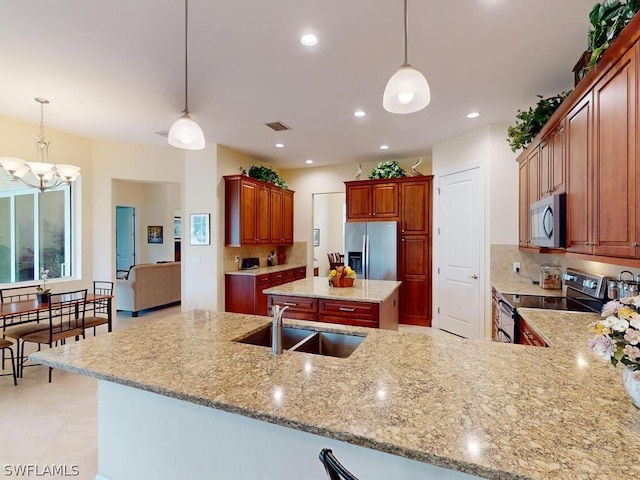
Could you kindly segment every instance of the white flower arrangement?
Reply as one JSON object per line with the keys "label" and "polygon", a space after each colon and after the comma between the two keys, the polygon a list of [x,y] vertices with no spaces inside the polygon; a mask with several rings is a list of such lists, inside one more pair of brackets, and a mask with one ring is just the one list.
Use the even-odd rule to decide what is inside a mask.
{"label": "white flower arrangement", "polygon": [[590,350],[603,358],[608,360],[615,366],[620,362],[631,370],[635,378],[640,381],[640,296],[622,298],[618,301],[611,301],[605,304],[602,310],[602,319],[589,325],[591,331],[597,335],[587,341]]}
{"label": "white flower arrangement", "polygon": [[49,269],[45,269],[44,267],[41,267],[40,271],[40,275],[43,282],[43,286],[38,286],[36,287],[36,291],[40,293],[49,293],[50,289],[46,287],[46,280],[48,279],[49,273]]}

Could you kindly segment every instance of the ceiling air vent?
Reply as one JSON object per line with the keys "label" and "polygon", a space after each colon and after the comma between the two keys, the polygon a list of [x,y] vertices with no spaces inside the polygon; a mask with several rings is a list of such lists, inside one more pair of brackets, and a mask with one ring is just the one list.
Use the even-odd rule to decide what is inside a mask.
{"label": "ceiling air vent", "polygon": [[290,127],[279,121],[275,121],[277,122],[272,122],[264,124],[275,131],[281,131],[290,130]]}
{"label": "ceiling air vent", "polygon": [[160,130],[162,131],[158,131],[154,132],[154,133],[163,137],[168,138],[168,136],[169,130]]}

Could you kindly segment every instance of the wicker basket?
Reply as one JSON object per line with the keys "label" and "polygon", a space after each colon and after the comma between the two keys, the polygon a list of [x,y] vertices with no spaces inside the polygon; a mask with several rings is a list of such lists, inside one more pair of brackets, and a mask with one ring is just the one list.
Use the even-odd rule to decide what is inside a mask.
{"label": "wicker basket", "polygon": [[355,279],[342,276],[337,276],[332,278],[332,285],[335,287],[341,288],[348,287],[353,287],[354,285],[354,281]]}

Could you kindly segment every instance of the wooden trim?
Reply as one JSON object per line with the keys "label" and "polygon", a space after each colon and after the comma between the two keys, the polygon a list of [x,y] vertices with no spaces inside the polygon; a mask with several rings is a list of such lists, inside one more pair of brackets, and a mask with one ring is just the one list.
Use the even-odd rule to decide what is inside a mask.
{"label": "wooden trim", "polygon": [[600,256],[585,254],[576,253],[570,252],[566,252],[566,256],[569,258],[584,260],[603,263],[616,265],[629,267],[634,268],[640,268],[640,259],[626,258],[616,257]]}
{"label": "wooden trim", "polygon": [[531,253],[550,254],[565,254],[567,250],[561,249],[552,248],[538,247],[526,247],[520,246],[518,250]]}

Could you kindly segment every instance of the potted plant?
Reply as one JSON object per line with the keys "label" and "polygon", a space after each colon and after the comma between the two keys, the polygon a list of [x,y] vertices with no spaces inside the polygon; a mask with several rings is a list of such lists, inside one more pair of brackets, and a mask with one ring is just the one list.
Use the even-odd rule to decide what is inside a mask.
{"label": "potted plant", "polygon": [[587,39],[588,49],[591,54],[590,60],[586,66],[586,70],[594,67],[598,62],[600,58],[613,41],[629,22],[640,8],[640,0],[628,0],[625,2],[618,0],[607,0],[603,2],[595,4],[589,14],[589,18],[591,25]]}
{"label": "potted plant", "polygon": [[369,179],[374,179],[397,178],[406,177],[406,171],[399,164],[395,159],[391,161],[387,161],[381,162],[374,168],[369,176]]}
{"label": "potted plant", "polygon": [[243,175],[247,175],[252,178],[266,182],[272,183],[276,185],[285,190],[288,188],[286,182],[280,178],[278,174],[273,168],[262,165],[258,166],[252,165],[247,172],[243,167],[240,167],[240,171],[241,171]]}
{"label": "potted plant", "polygon": [[557,95],[545,98],[541,95],[538,95],[539,100],[535,108],[530,108],[525,111],[518,110],[515,125],[509,126],[507,130],[508,140],[512,151],[514,152],[521,148],[526,147],[540,131],[571,91],[570,89]]}
{"label": "potted plant", "polygon": [[41,267],[40,271],[40,275],[43,282],[42,286],[36,286],[36,296],[38,303],[43,304],[48,304],[51,293],[51,289],[46,287],[46,281],[48,278],[49,270]]}

